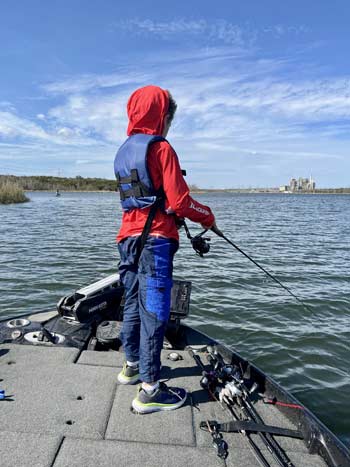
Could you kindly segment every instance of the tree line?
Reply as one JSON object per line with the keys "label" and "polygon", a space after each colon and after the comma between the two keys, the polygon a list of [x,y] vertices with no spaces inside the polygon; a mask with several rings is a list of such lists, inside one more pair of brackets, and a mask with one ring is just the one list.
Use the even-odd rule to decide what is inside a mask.
{"label": "tree line", "polygon": [[[26,191],[54,191],[58,190],[63,191],[107,191],[112,192],[117,190],[117,185],[116,180],[105,179],[101,178],[86,178],[78,175],[70,178],[65,177],[45,176],[26,176],[4,175],[0,175],[0,182],[9,181],[19,186]],[[256,192],[271,192],[271,188],[260,189],[248,188],[204,189],[190,183],[189,187],[191,192],[239,192],[243,193]],[[350,187],[345,188],[326,188],[313,190],[313,193],[322,194],[350,194]],[[278,187],[274,191],[279,192]]]}
{"label": "tree line", "polygon": [[63,191],[116,191],[116,180],[111,180],[100,178],[85,178],[78,176],[72,178],[49,176],[24,176],[4,175],[0,175],[0,181],[8,181],[16,184],[22,187],[26,191],[54,191],[58,190]]}
{"label": "tree line", "polygon": [[[116,180],[112,180],[100,178],[85,178],[79,175],[73,178],[49,176],[26,176],[4,175],[0,175],[0,182],[8,182],[16,184],[26,191],[57,191],[55,190],[64,191],[117,191],[117,184]],[[203,191],[195,185],[189,185],[190,191]]]}

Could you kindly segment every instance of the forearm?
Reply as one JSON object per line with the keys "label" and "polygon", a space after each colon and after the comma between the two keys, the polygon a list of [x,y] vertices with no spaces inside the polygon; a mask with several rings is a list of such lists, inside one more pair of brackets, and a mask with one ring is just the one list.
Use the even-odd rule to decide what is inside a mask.
{"label": "forearm", "polygon": [[159,156],[159,160],[161,164],[162,182],[163,188],[167,199],[168,205],[167,207],[179,217],[187,218],[194,222],[198,222],[204,226],[210,228],[215,221],[214,216],[209,207],[202,204],[192,198],[189,193],[189,188],[182,174],[178,159],[175,152],[168,144],[163,146],[163,148]]}
{"label": "forearm", "polygon": [[189,194],[186,194],[177,205],[173,209],[176,215],[179,217],[187,218],[192,221],[200,223],[204,226],[208,228],[212,226],[215,221],[215,217],[209,207],[200,203],[192,198]]}

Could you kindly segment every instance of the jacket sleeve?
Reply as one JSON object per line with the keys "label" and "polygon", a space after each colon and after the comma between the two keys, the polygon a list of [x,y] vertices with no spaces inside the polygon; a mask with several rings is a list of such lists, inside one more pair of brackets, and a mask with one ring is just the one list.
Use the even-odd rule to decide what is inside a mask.
{"label": "jacket sleeve", "polygon": [[189,193],[189,188],[182,174],[177,155],[170,145],[162,142],[161,147],[159,161],[160,161],[162,176],[162,183],[169,205],[168,209],[174,212],[179,217],[184,217],[190,219],[191,221],[201,223],[204,227],[209,228],[214,224],[215,218],[210,208],[198,202],[191,197]]}

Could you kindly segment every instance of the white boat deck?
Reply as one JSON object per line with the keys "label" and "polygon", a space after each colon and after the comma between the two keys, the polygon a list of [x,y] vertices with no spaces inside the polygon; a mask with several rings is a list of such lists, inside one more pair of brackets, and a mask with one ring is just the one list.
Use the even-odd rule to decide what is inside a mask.
{"label": "white boat deck", "polygon": [[[179,352],[184,358],[174,363],[166,358],[170,351],[163,350],[162,361],[162,379],[171,379],[167,384],[185,387],[189,392],[186,404],[178,410],[138,416],[130,411],[130,406],[136,390],[135,386],[123,386],[117,383],[117,375],[121,368],[124,358],[123,353],[114,351],[105,352],[89,351],[81,352],[77,349],[9,344],[0,344],[0,386],[10,398],[0,402],[0,467],[58,467],[163,466],[214,467],[218,466],[239,467],[253,467],[260,466],[243,435],[236,433],[223,434],[229,446],[229,454],[226,460],[219,459],[211,443],[211,435],[199,429],[200,421],[211,419],[221,422],[230,421],[230,414],[223,410],[217,402],[209,400],[206,392],[200,386],[200,371],[193,360],[186,351]],[[302,440],[275,437],[296,467],[321,467],[326,465],[319,456],[309,454]],[[295,428],[275,407],[258,402],[256,406],[265,422],[289,428]],[[251,435],[272,467],[277,465],[257,435]]]}

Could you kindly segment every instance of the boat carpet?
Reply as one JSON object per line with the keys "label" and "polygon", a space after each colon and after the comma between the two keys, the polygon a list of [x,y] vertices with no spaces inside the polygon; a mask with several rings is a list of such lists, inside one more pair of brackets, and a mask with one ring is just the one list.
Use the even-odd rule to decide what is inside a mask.
{"label": "boat carpet", "polygon": [[10,365],[14,364],[24,366],[29,366],[33,367],[35,365],[39,367],[44,365],[68,363],[74,363],[77,359],[80,351],[76,348],[68,347],[56,347],[54,348],[49,345],[45,346],[19,345],[17,344],[0,344],[0,366]]}
{"label": "boat carpet", "polygon": [[[154,444],[140,443],[101,441],[94,441],[65,439],[53,467],[111,467],[112,465],[116,467],[153,467],[157,466],[162,467],[220,467],[226,465],[218,459],[213,449],[199,449],[181,446],[169,446]],[[252,464],[240,464],[240,467],[253,467]]]}
{"label": "boat carpet", "polygon": [[[66,349],[57,349],[57,360],[52,359],[55,349],[45,349],[41,347],[22,346],[21,350],[11,348],[10,353],[5,355],[6,359],[10,358],[14,363],[10,365],[0,363],[1,388],[5,390],[10,400],[1,401],[0,420],[0,426],[9,431],[15,431],[31,433],[54,434],[96,439],[101,439],[104,435],[116,386],[116,376],[114,368],[84,366],[60,361],[61,351]],[[43,351],[50,351],[47,363],[43,359]],[[24,353],[29,349],[28,356]]]}
{"label": "boat carpet", "polygon": [[82,352],[78,359],[77,363],[83,365],[88,365],[108,367],[112,367],[121,368],[124,362],[124,355],[122,352],[110,351],[91,351],[87,350]]}
{"label": "boat carpet", "polygon": [[[1,440],[0,455],[0,467],[10,467],[14,466],[19,467],[51,467],[57,452],[63,439],[62,436],[50,436],[41,434],[0,431]],[[2,429],[7,428],[2,426]]]}
{"label": "boat carpet", "polygon": [[[4,442],[0,443],[0,467],[49,466],[90,467],[124,466],[130,467],[159,465],[173,467],[181,465],[204,467],[226,466],[231,467],[255,467],[258,463],[243,436],[237,433],[224,433],[224,439],[229,443],[229,455],[225,462],[217,457],[211,442],[211,435],[199,429],[200,420],[216,419],[220,422],[228,421],[231,417],[217,402],[209,400],[206,392],[199,386],[201,371],[186,351],[177,351],[183,359],[175,362],[168,359],[170,350],[162,350],[162,380],[170,379],[169,385],[185,387],[189,392],[186,404],[178,410],[137,416],[129,410],[137,387],[118,385],[117,375],[124,360],[123,352],[103,352],[85,351],[78,357],[78,349],[10,345],[4,344],[0,347],[0,386],[11,398],[0,402],[0,436]],[[320,457],[309,454],[303,442],[295,439],[277,438],[296,467],[321,467],[325,465]],[[256,407],[266,423],[294,428],[286,418],[274,407],[257,402]],[[277,466],[257,435],[252,435],[272,467]],[[29,462],[26,453],[31,456]]]}

